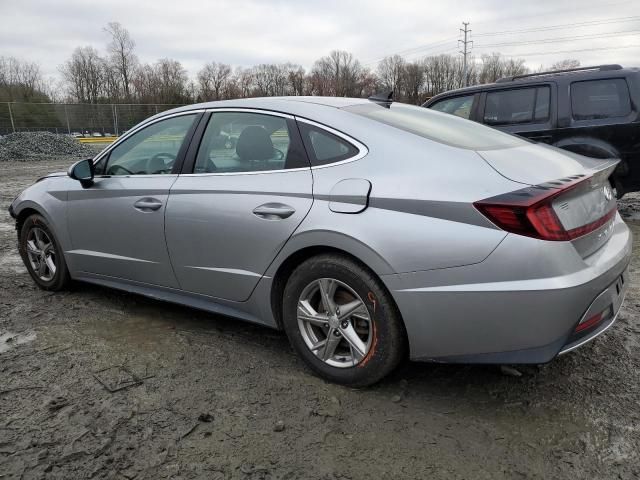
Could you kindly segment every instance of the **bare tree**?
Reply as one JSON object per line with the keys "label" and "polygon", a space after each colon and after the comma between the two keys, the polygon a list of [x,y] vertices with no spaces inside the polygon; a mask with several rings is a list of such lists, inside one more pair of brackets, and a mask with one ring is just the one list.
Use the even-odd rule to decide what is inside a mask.
{"label": "bare tree", "polygon": [[550,70],[560,70],[567,69],[576,68],[580,67],[580,61],[576,59],[566,59],[561,61],[560,61],[553,64],[550,68]]}
{"label": "bare tree", "polygon": [[355,96],[361,88],[359,82],[363,69],[360,63],[351,53],[344,51],[334,50],[327,56],[316,61],[312,69],[311,78],[313,93],[319,95],[348,96]]}
{"label": "bare tree", "polygon": [[382,87],[386,89],[393,90],[396,94],[397,98],[402,96],[402,91],[406,70],[405,72],[406,61],[400,55],[394,54],[396,55],[384,57],[377,66],[377,74]]}
{"label": "bare tree", "polygon": [[131,96],[131,91],[130,87],[133,74],[138,62],[134,52],[135,44],[127,29],[117,22],[111,22],[103,29],[112,38],[107,47],[110,64],[119,73],[123,93],[125,98],[129,100]]}
{"label": "bare tree", "polygon": [[225,93],[228,82],[231,80],[232,74],[231,66],[223,63],[210,62],[203,67],[198,73],[197,77],[198,81],[199,96],[203,101],[210,100],[219,100],[223,98]]}
{"label": "bare tree", "polygon": [[96,49],[90,46],[76,48],[71,57],[61,68],[61,72],[67,83],[69,90],[69,94],[78,101],[84,103],[98,103],[103,90],[104,68],[105,62],[99,55]]}
{"label": "bare tree", "polygon": [[504,59],[500,53],[495,52],[489,55],[483,55],[481,58],[481,65],[478,79],[480,83],[491,83],[502,77],[516,76],[528,73],[529,71],[525,64],[525,59]]}
{"label": "bare tree", "polygon": [[404,87],[403,94],[404,92],[404,99],[409,103],[418,104],[422,101],[421,94],[425,81],[425,70],[424,65],[420,62],[412,62],[405,65],[403,75],[404,75],[404,79],[402,83]]}
{"label": "bare tree", "polygon": [[0,57],[0,100],[5,101],[12,101],[19,100],[26,101],[41,100],[44,95],[45,85],[40,70],[39,65],[35,63],[22,61],[13,57]]}

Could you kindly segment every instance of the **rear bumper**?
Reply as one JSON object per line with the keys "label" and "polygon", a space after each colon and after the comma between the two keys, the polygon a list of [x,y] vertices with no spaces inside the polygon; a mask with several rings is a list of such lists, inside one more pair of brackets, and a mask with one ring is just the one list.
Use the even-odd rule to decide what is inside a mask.
{"label": "rear bumper", "polygon": [[[559,354],[567,352],[598,336],[614,323],[630,280],[626,271],[631,258],[631,233],[618,215],[609,241],[590,257],[582,259],[571,245],[565,242],[545,242],[510,234],[484,262],[470,266],[386,276],[382,278],[396,300],[407,329],[412,359],[422,361],[460,363],[546,363]],[[576,336],[574,331],[578,323],[608,308],[611,313],[595,325]],[[624,285],[619,293],[615,288],[624,272]]]}

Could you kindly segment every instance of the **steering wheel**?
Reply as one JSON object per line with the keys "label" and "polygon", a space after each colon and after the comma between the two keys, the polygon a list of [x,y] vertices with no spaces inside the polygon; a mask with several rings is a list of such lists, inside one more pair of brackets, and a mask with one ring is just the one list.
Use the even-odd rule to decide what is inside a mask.
{"label": "steering wheel", "polygon": [[[165,173],[171,170],[172,166],[172,162],[176,160],[176,155],[169,153],[160,152],[156,154],[150,158],[146,161],[145,170],[146,174],[152,174]],[[162,161],[164,168],[158,169],[155,162]]]}
{"label": "steering wheel", "polygon": [[115,173],[118,169],[123,170],[126,174],[133,175],[134,173],[121,165],[117,164],[110,166],[107,173],[109,175],[113,175],[117,174]]}
{"label": "steering wheel", "polygon": [[273,149],[274,151],[275,158],[276,160],[280,160],[284,159],[285,156],[283,152],[274,147]]}

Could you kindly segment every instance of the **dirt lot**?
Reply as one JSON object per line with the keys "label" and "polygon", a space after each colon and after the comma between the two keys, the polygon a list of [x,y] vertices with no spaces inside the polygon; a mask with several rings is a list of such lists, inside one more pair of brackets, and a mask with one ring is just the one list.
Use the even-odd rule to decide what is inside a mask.
{"label": "dirt lot", "polygon": [[[521,368],[522,376],[509,376],[496,367],[407,364],[380,385],[359,391],[329,384],[313,376],[292,352],[283,334],[230,319],[89,285],[77,285],[72,292],[52,294],[36,289],[17,254],[15,231],[6,209],[16,194],[42,174],[67,168],[70,161],[0,164],[0,479],[148,478],[255,479],[313,479],[444,478],[448,479],[549,478],[631,479],[640,477],[640,290],[637,282],[640,256],[636,256],[631,267],[632,286],[616,325],[596,341],[545,366]],[[640,242],[639,197],[626,200],[621,206]],[[110,387],[126,387],[111,393]]]}

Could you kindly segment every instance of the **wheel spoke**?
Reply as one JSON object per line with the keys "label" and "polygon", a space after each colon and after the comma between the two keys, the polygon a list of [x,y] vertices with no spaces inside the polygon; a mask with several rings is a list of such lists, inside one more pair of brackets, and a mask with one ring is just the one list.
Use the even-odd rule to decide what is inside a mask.
{"label": "wheel spoke", "polygon": [[338,318],[341,320],[347,319],[352,315],[357,312],[362,313],[361,310],[364,306],[362,302],[358,298],[348,303],[342,305],[338,305],[339,311],[340,312]]}
{"label": "wheel spoke", "polygon": [[360,361],[364,356],[366,352],[366,346],[357,334],[352,325],[350,325],[346,328],[341,330],[342,335],[349,344],[351,348],[353,357],[355,361]]}
{"label": "wheel spoke", "polygon": [[333,334],[337,330],[333,328],[329,330],[326,340],[326,343],[322,355],[322,359],[325,361],[329,360],[334,354],[336,349],[342,338],[343,337]]}
{"label": "wheel spoke", "polygon": [[44,243],[42,239],[42,231],[38,228],[33,229],[36,244],[40,250],[44,250]]}
{"label": "wheel spoke", "polygon": [[322,327],[326,326],[328,323],[328,317],[324,314],[320,314],[316,312],[310,304],[308,300],[301,300],[298,305],[297,318],[302,321],[308,322],[314,325]]}
{"label": "wheel spoke", "polygon": [[334,296],[337,286],[336,282],[331,279],[320,279],[318,281],[322,303],[324,307],[327,314],[331,315],[335,314],[335,310],[336,306],[334,300]]}
{"label": "wheel spoke", "polygon": [[326,339],[320,341],[315,344],[310,348],[312,352],[316,353],[317,356],[319,354],[315,352],[317,352],[323,347],[325,346],[327,342]]}
{"label": "wheel spoke", "polygon": [[33,240],[28,240],[27,243],[27,249],[28,253],[36,255],[39,255],[41,252],[39,248],[36,245]]}
{"label": "wheel spoke", "polygon": [[49,255],[45,257],[45,261],[48,268],[51,274],[51,275],[55,275],[57,269],[54,261],[51,255]]}

